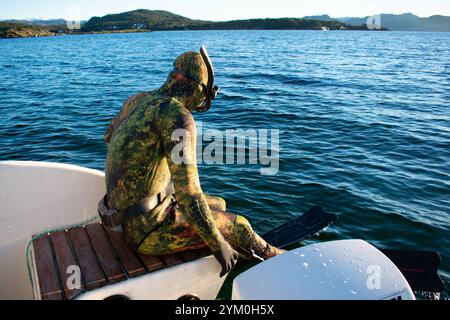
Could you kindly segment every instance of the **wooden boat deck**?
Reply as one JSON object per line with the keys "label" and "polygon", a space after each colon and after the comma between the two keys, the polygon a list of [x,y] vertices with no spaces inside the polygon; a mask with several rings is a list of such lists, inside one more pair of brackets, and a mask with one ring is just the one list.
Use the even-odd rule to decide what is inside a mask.
{"label": "wooden boat deck", "polygon": [[[39,285],[41,300],[71,300],[83,293],[131,278],[136,277],[191,261],[196,260],[211,254],[210,250],[207,248],[160,256],[151,256],[138,254],[125,245],[118,234],[98,223],[95,223],[64,231],[56,231],[40,237],[33,240],[34,258]],[[69,289],[66,282],[73,273],[69,271],[71,266],[79,266],[81,273],[81,289]]]}

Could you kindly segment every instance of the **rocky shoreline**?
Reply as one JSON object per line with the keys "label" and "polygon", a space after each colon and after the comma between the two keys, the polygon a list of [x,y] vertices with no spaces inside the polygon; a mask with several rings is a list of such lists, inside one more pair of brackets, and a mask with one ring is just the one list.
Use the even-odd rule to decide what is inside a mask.
{"label": "rocky shoreline", "polygon": [[38,37],[42,37],[53,36],[56,34],[50,31],[46,28],[42,27],[30,26],[13,26],[5,27],[0,24],[0,38],[15,38]]}

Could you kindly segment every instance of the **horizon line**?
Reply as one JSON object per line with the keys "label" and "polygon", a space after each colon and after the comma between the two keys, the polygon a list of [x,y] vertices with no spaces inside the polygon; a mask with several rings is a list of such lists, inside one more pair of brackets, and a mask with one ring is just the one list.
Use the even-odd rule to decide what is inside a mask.
{"label": "horizon line", "polygon": [[[357,16],[349,16],[333,17],[328,14],[324,13],[322,14],[308,15],[301,17],[290,17],[286,16],[274,17],[245,18],[241,18],[224,20],[206,20],[190,18],[181,14],[172,12],[167,10],[156,10],[141,8],[115,13],[108,13],[102,16],[92,16],[89,18],[83,18],[79,21],[87,21],[95,17],[103,17],[109,15],[113,15],[131,12],[139,10],[158,11],[163,11],[178,15],[192,20],[207,21],[215,22],[236,21],[241,20],[264,19],[281,19],[285,18],[298,19],[304,19],[305,17],[318,16],[327,16],[332,19],[353,18],[365,18],[373,15]],[[55,18],[38,18],[34,17],[32,18],[0,18],[0,21],[11,20],[23,20],[27,21],[38,20],[46,21],[51,20],[67,20],[63,17]],[[412,12],[397,13],[399,14],[391,13],[378,13],[374,15],[396,15],[411,14],[423,19],[429,18],[433,16],[441,16],[450,17],[444,14],[433,14],[429,16],[420,16]]]}

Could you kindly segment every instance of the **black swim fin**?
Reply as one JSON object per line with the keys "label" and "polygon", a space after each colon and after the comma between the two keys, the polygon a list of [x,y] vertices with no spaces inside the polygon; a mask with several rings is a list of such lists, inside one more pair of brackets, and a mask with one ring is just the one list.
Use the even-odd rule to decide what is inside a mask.
{"label": "black swim fin", "polygon": [[384,249],[378,249],[382,252],[398,267],[414,291],[418,291],[439,293],[443,291],[444,284],[438,273],[438,269],[441,261],[441,257],[437,252],[427,251],[398,250]]}
{"label": "black swim fin", "polygon": [[282,248],[301,241],[312,236],[328,226],[337,220],[337,215],[325,212],[323,208],[318,206],[312,208],[302,215],[293,219],[263,235],[262,238],[272,245],[277,247]]}

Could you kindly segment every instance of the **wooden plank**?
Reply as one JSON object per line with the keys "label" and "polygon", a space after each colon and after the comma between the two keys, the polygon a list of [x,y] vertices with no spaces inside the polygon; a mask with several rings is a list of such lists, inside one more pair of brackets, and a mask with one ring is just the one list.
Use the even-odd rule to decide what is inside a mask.
{"label": "wooden plank", "polygon": [[123,242],[119,235],[115,232],[108,228],[103,227],[121,261],[127,272],[130,277],[138,276],[146,273],[146,270],[139,260],[138,256],[127,246]]}
{"label": "wooden plank", "polygon": [[[79,288],[70,289],[68,285],[68,280],[73,274],[69,268],[72,266],[79,266],[72,252],[66,232],[62,231],[58,231],[51,234],[50,236],[53,247],[58,268],[61,279],[62,285],[65,295],[66,299],[72,300],[74,298],[78,295],[83,292],[84,288],[80,274],[80,279],[78,279],[80,286]],[[71,280],[69,283],[74,284]]]}
{"label": "wooden plank", "polygon": [[101,225],[97,223],[94,223],[86,226],[86,230],[96,254],[109,282],[111,283],[115,283],[126,279],[126,275],[122,268],[121,264],[110,243]]}
{"label": "wooden plank", "polygon": [[184,262],[182,258],[177,254],[167,254],[169,255],[164,255],[160,256],[160,258],[164,263],[167,267],[172,267],[176,265],[182,264]]}
{"label": "wooden plank", "polygon": [[104,286],[106,284],[106,280],[103,272],[92,249],[90,241],[85,229],[82,227],[77,227],[79,228],[72,229],[68,232],[71,242],[80,266],[81,271],[85,281],[87,289],[90,290]]}
{"label": "wooden plank", "polygon": [[53,255],[50,244],[48,234],[37,239],[33,240],[33,246],[35,261],[39,283],[40,292],[42,300],[63,300],[64,298],[59,282],[57,274],[57,270],[54,262]]}
{"label": "wooden plank", "polygon": [[184,261],[187,262],[193,261],[198,259],[201,257],[198,251],[199,250],[189,250],[181,252],[179,254]]}
{"label": "wooden plank", "polygon": [[146,268],[148,272],[151,272],[159,270],[165,268],[165,266],[164,264],[159,257],[155,256],[139,254],[139,256],[141,260]]}

